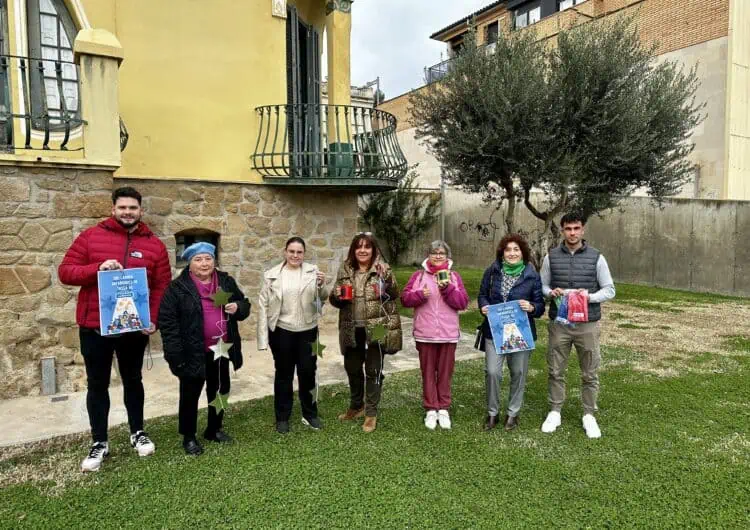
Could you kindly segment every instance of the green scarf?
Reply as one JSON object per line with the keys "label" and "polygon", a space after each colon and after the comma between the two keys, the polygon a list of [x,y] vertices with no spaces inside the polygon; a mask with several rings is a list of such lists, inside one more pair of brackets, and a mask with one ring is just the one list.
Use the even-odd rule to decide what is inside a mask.
{"label": "green scarf", "polygon": [[511,265],[504,261],[502,265],[503,271],[506,275],[514,277],[520,276],[525,268],[525,263],[522,261],[515,265]]}

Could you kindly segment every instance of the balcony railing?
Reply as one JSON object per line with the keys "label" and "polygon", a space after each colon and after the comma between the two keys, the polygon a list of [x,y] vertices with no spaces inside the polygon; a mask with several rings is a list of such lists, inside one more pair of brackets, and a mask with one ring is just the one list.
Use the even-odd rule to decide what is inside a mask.
{"label": "balcony railing", "polygon": [[295,184],[355,185],[395,187],[407,170],[407,162],[398,142],[396,134],[397,120],[392,114],[372,108],[336,105],[297,104],[263,106],[256,109],[260,118],[259,132],[252,160],[256,170],[266,178],[283,185],[283,177],[295,179]]}
{"label": "balcony railing", "polygon": [[[437,64],[430,67],[425,68],[425,80],[426,84],[431,84],[444,78],[449,72],[456,57],[452,57]],[[496,45],[495,42],[491,42],[479,46],[478,49],[488,54],[494,53]]]}
{"label": "balcony railing", "polygon": [[[11,55],[0,55],[0,150],[7,151],[17,149],[53,149],[68,150],[72,132],[83,123],[80,113],[79,81],[78,66],[72,62],[54,59],[42,59]],[[20,131],[20,138],[14,137]]]}

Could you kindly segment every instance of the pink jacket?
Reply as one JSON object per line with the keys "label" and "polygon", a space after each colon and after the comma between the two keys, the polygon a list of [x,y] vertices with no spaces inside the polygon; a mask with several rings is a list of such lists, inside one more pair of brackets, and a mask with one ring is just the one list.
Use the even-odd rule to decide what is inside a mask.
{"label": "pink jacket", "polygon": [[[426,270],[427,260],[423,264],[423,270],[418,270],[412,275],[401,294],[402,306],[414,308],[413,335],[418,342],[440,343],[457,343],[460,337],[460,332],[458,311],[466,309],[469,302],[469,298],[460,276],[457,272],[451,270],[451,283],[440,291],[435,276]],[[431,294],[426,298],[423,293],[423,289],[426,285],[429,289]],[[453,262],[449,261],[449,269]]]}

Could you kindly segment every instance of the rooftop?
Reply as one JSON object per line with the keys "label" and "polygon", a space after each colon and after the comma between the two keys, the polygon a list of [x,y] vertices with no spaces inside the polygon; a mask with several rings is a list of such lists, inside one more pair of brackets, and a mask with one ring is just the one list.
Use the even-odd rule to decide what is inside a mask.
{"label": "rooftop", "polygon": [[442,34],[459,26],[468,22],[473,18],[477,16],[481,15],[501,5],[502,4],[506,3],[506,0],[499,0],[493,2],[490,4],[451,24],[433,33],[430,37],[431,39],[435,39]]}

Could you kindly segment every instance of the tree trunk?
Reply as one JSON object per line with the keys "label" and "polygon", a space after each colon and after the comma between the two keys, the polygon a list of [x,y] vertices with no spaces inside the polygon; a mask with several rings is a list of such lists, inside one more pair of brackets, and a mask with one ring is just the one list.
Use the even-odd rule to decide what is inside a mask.
{"label": "tree trunk", "polygon": [[514,183],[512,177],[512,173],[505,171],[501,179],[501,184],[505,193],[505,198],[508,204],[508,207],[505,213],[504,220],[506,234],[515,233],[516,192]]}

